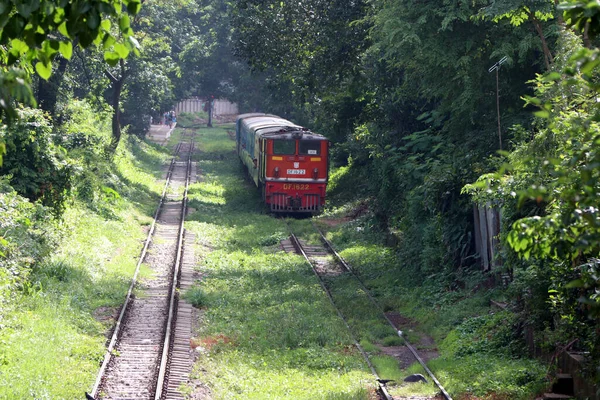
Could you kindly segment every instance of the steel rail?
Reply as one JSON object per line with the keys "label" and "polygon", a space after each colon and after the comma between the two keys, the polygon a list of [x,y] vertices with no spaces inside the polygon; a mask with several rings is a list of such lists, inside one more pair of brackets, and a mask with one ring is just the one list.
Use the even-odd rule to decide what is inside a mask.
{"label": "steel rail", "polygon": [[168,169],[165,184],[162,191],[159,203],[155,211],[152,223],[143,247],[137,264],[123,305],[116,323],[114,327],[112,336],[104,356],[102,364],[99,371],[95,382],[90,394],[95,399],[108,365],[113,355],[113,351],[121,331],[123,320],[129,304],[131,301],[134,288],[136,284],[140,268],[145,258],[154,233],[159,213],[164,203],[174,168],[175,160],[181,149],[181,141],[176,147]]}
{"label": "steel rail", "polygon": [[191,158],[194,147],[194,143],[192,139],[190,146],[187,163],[186,176],[186,181],[182,201],[181,218],[179,228],[177,247],[177,253],[173,270],[173,276],[169,301],[169,311],[163,345],[163,349],[155,393],[154,400],[160,400],[163,394],[164,386],[167,375],[167,368],[171,347],[171,337],[174,320],[175,308],[177,304],[177,299],[178,279],[181,267],[183,243],[185,231],[184,226],[185,218],[187,211],[188,195],[188,191],[192,166]]}
{"label": "steel rail", "polygon": [[317,231],[321,237],[321,239],[325,245],[330,251],[339,261],[345,269],[353,275],[358,281],[372,303],[381,313],[396,332],[400,338],[402,338],[406,346],[427,373],[432,380],[440,390],[446,400],[452,400],[452,398],[432,372],[426,365],[424,361],[418,354],[415,348],[409,343],[407,339],[386,314],[380,304],[375,299],[360,277],[335,249],[330,241],[326,238],[321,230],[313,223],[313,226]]}
{"label": "steel rail", "polygon": [[304,258],[311,268],[318,279],[321,287],[326,294],[330,302],[350,333],[355,346],[359,351],[365,360],[375,378],[376,378],[379,392],[384,396],[386,400],[393,400],[393,397],[388,392],[384,383],[380,382],[380,378],[376,371],[367,354],[357,340],[349,324],[339,308],[337,307],[330,291],[327,287],[324,281],[308,257],[296,235],[290,230],[290,235],[291,241],[294,247]]}

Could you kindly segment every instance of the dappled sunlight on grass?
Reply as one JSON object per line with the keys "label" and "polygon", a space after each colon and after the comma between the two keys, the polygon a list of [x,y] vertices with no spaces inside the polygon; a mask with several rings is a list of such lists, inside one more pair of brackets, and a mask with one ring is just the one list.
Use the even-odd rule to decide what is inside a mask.
{"label": "dappled sunlight on grass", "polygon": [[[362,393],[358,398],[365,399],[364,384],[353,377],[360,377],[363,381],[372,380],[362,360],[351,347],[348,333],[323,294],[318,283],[298,256],[281,253],[269,253],[260,250],[261,237],[250,237],[251,230],[236,225],[226,229],[225,238],[208,243],[214,248],[204,254],[200,269],[206,276],[200,286],[206,322],[199,333],[201,337],[224,336],[231,339],[230,343],[210,350],[211,366],[202,366],[220,377],[210,382],[218,392],[216,398],[281,398],[281,390],[273,386],[276,380],[285,385],[284,393],[294,393],[293,398],[323,398],[316,393]],[[261,359],[260,364],[245,365],[239,358]],[[334,374],[336,380],[328,381],[328,374]],[[248,249],[248,241],[257,247]],[[218,235],[218,228],[209,231]],[[199,223],[197,227],[207,226]]]}
{"label": "dappled sunlight on grass", "polygon": [[352,345],[350,335],[326,298],[310,269],[300,257],[279,251],[279,241],[289,236],[285,222],[263,213],[263,207],[256,187],[245,178],[239,162],[232,152],[234,143],[222,132],[201,130],[199,138],[201,152],[198,157],[198,168],[201,181],[192,188],[190,206],[196,210],[187,217],[186,228],[196,233],[197,253],[201,260],[199,267],[204,279],[188,296],[204,309],[203,324],[199,332],[199,342],[207,347],[200,361],[203,370],[202,379],[210,386],[215,399],[233,398],[244,399],[292,398],[297,399],[367,399],[373,380],[366,365]]}
{"label": "dappled sunlight on grass", "polygon": [[[83,391],[88,390],[89,377],[95,373],[104,342],[96,337],[102,335],[99,324],[90,323],[85,327],[78,326],[86,315],[68,305],[68,299],[56,302],[40,293],[31,296],[21,305],[26,311],[15,311],[11,317],[12,321],[19,321],[18,327],[4,327],[0,338],[6,347],[1,356],[2,366],[0,376],[0,397],[5,399],[48,398],[80,398]],[[9,334],[14,330],[14,335]]]}
{"label": "dappled sunlight on grass", "polygon": [[540,393],[548,383],[538,377],[545,375],[546,369],[541,364],[534,360],[518,359],[511,359],[483,354],[478,354],[459,358],[449,358],[443,357],[429,362],[430,366],[435,372],[439,379],[445,383],[446,389],[454,393],[471,393],[477,396],[483,396],[491,391],[499,395],[504,395],[508,398],[525,400],[530,398],[531,393]]}
{"label": "dappled sunlight on grass", "polygon": [[236,128],[232,125],[228,124],[226,125],[216,126],[212,128],[203,128],[196,130],[195,142],[197,147],[201,152],[219,156],[225,153],[230,153],[234,150],[235,142],[228,137],[227,130],[233,130]]}
{"label": "dappled sunlight on grass", "polygon": [[200,203],[221,205],[225,204],[225,200],[223,196],[224,187],[215,182],[211,182],[206,184],[200,185],[196,184],[190,186],[189,191],[189,197],[195,200]]}
{"label": "dappled sunlight on grass", "polygon": [[135,140],[135,144],[126,144],[131,153],[126,153],[121,147],[115,159],[116,171],[122,184],[117,190],[122,197],[126,197],[134,206],[143,209],[148,216],[152,215],[157,204],[164,185],[163,179],[165,172],[161,166],[167,163],[171,156],[169,152],[164,148]]}
{"label": "dappled sunlight on grass", "polygon": [[[296,352],[296,360],[302,367],[296,367],[292,364],[282,363],[280,355],[274,354],[256,355],[234,350],[220,353],[218,358],[205,356],[200,359],[200,363],[207,369],[211,382],[214,382],[215,399],[293,399],[364,400],[368,398],[368,392],[374,388],[373,380],[359,371],[347,370],[343,367],[327,367],[327,360],[323,360],[321,354],[318,349],[306,349],[303,354]],[[310,367],[311,362],[315,364],[322,362],[323,364]]]}

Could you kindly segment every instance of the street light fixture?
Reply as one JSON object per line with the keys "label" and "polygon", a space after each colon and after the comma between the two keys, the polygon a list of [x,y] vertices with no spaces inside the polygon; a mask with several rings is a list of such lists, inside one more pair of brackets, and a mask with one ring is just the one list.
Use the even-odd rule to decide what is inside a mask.
{"label": "street light fixture", "polygon": [[499,95],[499,72],[500,66],[508,60],[507,56],[505,56],[497,62],[491,67],[488,70],[489,73],[496,71],[496,81],[497,91],[496,95],[497,105],[497,111],[498,129],[499,145],[499,149],[502,150],[502,144],[501,127],[500,118]]}

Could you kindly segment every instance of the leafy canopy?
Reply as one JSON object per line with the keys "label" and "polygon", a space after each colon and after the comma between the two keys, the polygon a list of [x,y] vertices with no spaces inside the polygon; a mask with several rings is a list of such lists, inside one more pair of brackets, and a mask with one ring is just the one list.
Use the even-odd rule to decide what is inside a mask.
{"label": "leafy canopy", "polygon": [[130,15],[137,15],[141,6],[141,0],[113,0],[97,1],[77,0],[73,1],[59,0],[11,0],[0,2],[0,69],[0,79],[2,86],[0,93],[0,110],[10,121],[17,117],[14,100],[34,103],[29,76],[35,71],[42,78],[47,80],[52,72],[52,62],[58,55],[70,59],[73,53],[73,44],[86,48],[93,44],[102,45],[105,62],[115,66],[120,59],[126,58],[132,49],[136,51],[138,45],[130,25]]}

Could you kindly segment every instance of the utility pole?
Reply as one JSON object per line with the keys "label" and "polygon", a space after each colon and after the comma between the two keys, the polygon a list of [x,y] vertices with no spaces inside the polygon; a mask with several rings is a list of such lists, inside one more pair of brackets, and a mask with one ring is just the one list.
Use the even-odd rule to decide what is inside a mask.
{"label": "utility pole", "polygon": [[214,95],[210,95],[208,99],[208,120],[207,127],[213,128],[212,121],[213,109]]}
{"label": "utility pole", "polygon": [[499,149],[502,150],[502,143],[501,126],[500,117],[499,94],[499,71],[500,67],[503,63],[507,61],[507,57],[505,56],[491,67],[488,70],[489,73],[496,71],[496,83],[497,89],[496,93],[497,107],[497,113],[498,131],[499,145]]}

